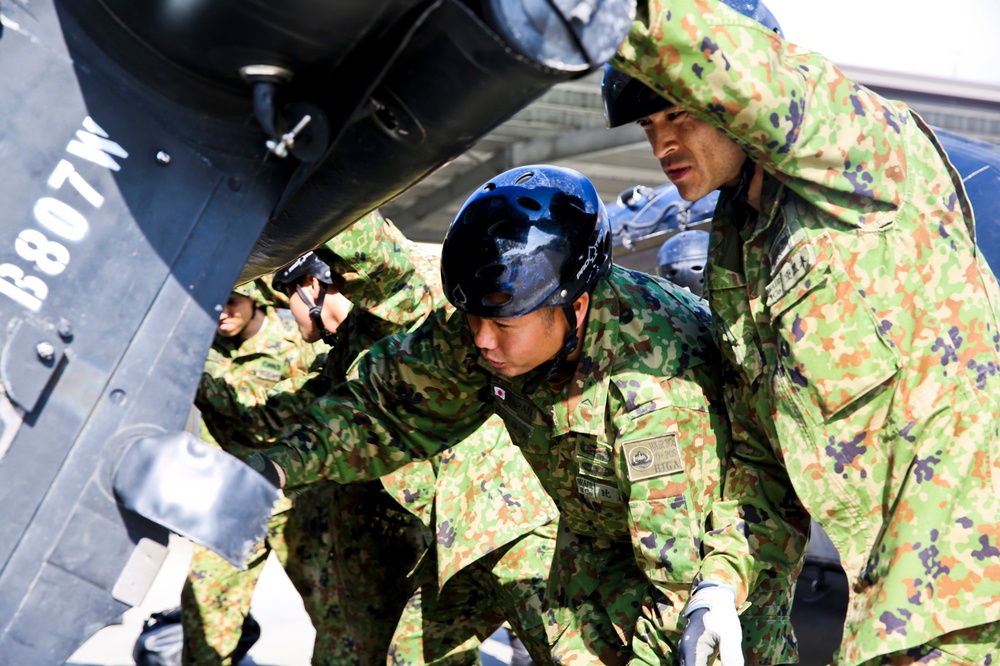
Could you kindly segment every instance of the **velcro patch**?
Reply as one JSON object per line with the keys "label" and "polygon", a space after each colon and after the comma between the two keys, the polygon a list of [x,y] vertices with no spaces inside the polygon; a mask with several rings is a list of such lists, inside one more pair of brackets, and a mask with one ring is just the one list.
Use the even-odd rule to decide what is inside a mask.
{"label": "velcro patch", "polygon": [[621,493],[617,486],[581,476],[577,476],[576,481],[577,491],[579,495],[592,501],[607,503],[619,504],[623,503]]}
{"label": "velcro patch", "polygon": [[816,261],[815,253],[812,246],[806,246],[803,251],[792,256],[781,268],[778,273],[766,287],[766,306],[771,307],[806,276]]}
{"label": "velcro patch", "polygon": [[684,470],[676,432],[668,434],[624,442],[623,449],[628,470],[628,479],[633,482],[680,472]]}

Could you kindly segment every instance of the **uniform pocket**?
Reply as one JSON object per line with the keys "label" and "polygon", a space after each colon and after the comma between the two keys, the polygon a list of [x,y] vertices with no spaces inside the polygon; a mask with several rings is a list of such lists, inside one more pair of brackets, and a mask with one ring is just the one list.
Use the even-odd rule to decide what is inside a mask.
{"label": "uniform pocket", "polygon": [[891,341],[883,333],[872,309],[846,273],[838,256],[832,250],[829,236],[824,234],[793,249],[775,273],[766,290],[766,303],[769,309],[778,347],[774,381],[785,388],[807,419],[817,422],[828,420],[893,377],[901,367],[901,356]]}
{"label": "uniform pocket", "polygon": [[632,540],[637,562],[651,581],[663,583],[691,583],[698,571],[700,560],[700,529],[684,494],[660,499],[648,500],[633,500],[629,502],[629,510],[637,533]]}
{"label": "uniform pocket", "polygon": [[690,583],[699,569],[707,488],[717,488],[721,472],[720,465],[703,465],[703,452],[706,447],[714,449],[715,443],[707,410],[681,407],[666,407],[645,413],[634,422],[636,427],[620,438],[616,445],[620,475],[628,490],[628,507],[632,546],[638,563],[650,581],[662,583]]}

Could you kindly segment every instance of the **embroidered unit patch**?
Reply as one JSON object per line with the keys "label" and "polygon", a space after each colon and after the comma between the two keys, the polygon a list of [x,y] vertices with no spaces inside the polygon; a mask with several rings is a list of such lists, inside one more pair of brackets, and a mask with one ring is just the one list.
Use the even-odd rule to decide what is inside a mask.
{"label": "embroidered unit patch", "polygon": [[623,449],[628,470],[628,477],[630,481],[637,481],[680,472],[684,469],[676,433],[623,442]]}

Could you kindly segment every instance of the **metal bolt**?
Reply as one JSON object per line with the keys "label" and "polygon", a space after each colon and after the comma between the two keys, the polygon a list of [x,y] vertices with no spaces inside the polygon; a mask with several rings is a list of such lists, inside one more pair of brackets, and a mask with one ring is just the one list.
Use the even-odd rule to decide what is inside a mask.
{"label": "metal bolt", "polygon": [[171,156],[166,152],[161,150],[156,153],[156,162],[162,166],[166,166],[170,164],[171,160]]}
{"label": "metal bolt", "polygon": [[57,331],[60,337],[64,339],[71,338],[73,334],[73,330],[72,326],[68,320],[61,318],[59,322]]}
{"label": "metal bolt", "polygon": [[52,344],[46,341],[43,341],[36,344],[36,352],[40,360],[45,361],[51,361],[55,355],[55,349]]}

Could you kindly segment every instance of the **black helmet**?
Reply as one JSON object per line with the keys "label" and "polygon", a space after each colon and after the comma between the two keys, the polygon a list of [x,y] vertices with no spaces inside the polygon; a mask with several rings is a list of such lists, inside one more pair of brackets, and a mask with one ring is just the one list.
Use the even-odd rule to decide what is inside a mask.
{"label": "black helmet", "polygon": [[703,292],[710,233],[700,230],[685,230],[676,234],[663,243],[658,253],[657,264],[657,273],[678,286],[685,287],[697,296],[701,296]]}
{"label": "black helmet", "polygon": [[602,82],[602,93],[606,123],[609,128],[622,126],[664,110],[676,104],[664,97],[636,79],[615,69],[609,64],[605,64]]}
{"label": "black helmet", "polygon": [[442,281],[446,297],[457,309],[471,315],[489,318],[505,318],[525,315],[541,307],[560,306],[569,326],[562,347],[551,362],[527,380],[522,391],[531,395],[542,382],[571,369],[573,363],[565,359],[578,347],[576,316],[572,305],[580,296],[591,291],[598,280],[609,273],[611,265],[611,235],[608,214],[593,184],[579,172],[555,166],[535,165],[510,169],[486,183],[465,202],[449,229],[442,247],[441,262]]}
{"label": "black helmet", "polygon": [[302,255],[292,262],[274,273],[272,280],[272,285],[275,290],[288,294],[293,288],[300,284],[303,277],[311,274],[324,284],[333,284],[332,272],[329,265],[318,256],[314,250]]}
{"label": "black helmet", "polygon": [[511,169],[490,180],[467,200],[450,226],[442,247],[441,274],[446,297],[458,309],[471,315],[492,318],[517,317],[547,306],[570,306],[584,293],[590,291],[599,278],[608,274],[611,264],[611,235],[607,211],[592,183],[581,174],[570,169],[545,165],[533,165]]}
{"label": "black helmet", "polygon": [[[302,255],[292,262],[275,273],[272,279],[272,285],[275,290],[290,296],[293,289],[298,293],[303,302],[309,309],[309,314],[322,338],[328,345],[335,346],[336,342],[336,334],[328,330],[322,320],[322,310],[325,297],[330,286],[334,284],[334,278],[329,264],[319,257],[315,251],[310,251]],[[312,275],[320,282],[321,286],[317,300],[314,304],[301,287],[301,280],[308,275]]]}
{"label": "black helmet", "polygon": [[[627,124],[661,111],[676,104],[629,75],[616,71],[610,64],[605,64],[602,82],[602,93],[607,127],[612,128]],[[759,0],[719,0],[724,4],[759,23],[778,34],[783,35],[780,26],[768,8]]]}

